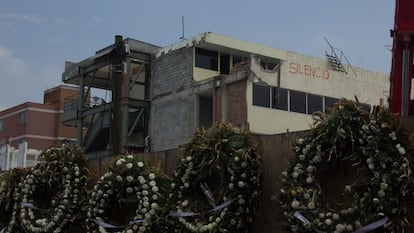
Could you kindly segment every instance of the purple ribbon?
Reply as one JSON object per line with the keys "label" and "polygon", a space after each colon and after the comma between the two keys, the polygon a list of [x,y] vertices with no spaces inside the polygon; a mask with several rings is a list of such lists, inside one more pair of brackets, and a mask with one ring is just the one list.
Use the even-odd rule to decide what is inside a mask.
{"label": "purple ribbon", "polygon": [[138,223],[144,222],[145,221],[140,219],[138,220],[132,221],[128,224],[119,226],[112,225],[96,219],[92,220],[98,225],[103,227],[106,228],[125,228],[133,224]]}
{"label": "purple ribbon", "polygon": [[381,219],[374,222],[363,227],[357,230],[352,233],[364,233],[375,229],[382,226],[388,221],[388,217],[385,217]]}
{"label": "purple ribbon", "polygon": [[[169,216],[178,217],[188,217],[200,215],[200,213],[186,212],[182,212],[170,211],[169,214]],[[229,200],[218,206],[206,212],[209,213],[214,212],[224,208],[228,206],[237,199],[236,198]]]}
{"label": "purple ribbon", "polygon": [[[300,220],[300,221],[306,225],[310,224],[309,220],[304,217],[299,211],[297,211],[294,213],[294,217],[295,217]],[[320,231],[315,228],[313,228],[316,232],[321,233],[326,233],[321,231]]]}
{"label": "purple ribbon", "polygon": [[1,233],[3,233],[5,229],[4,227],[0,232]]}
{"label": "purple ribbon", "polygon": [[[365,233],[373,230],[384,225],[388,220],[388,217],[385,217],[383,218],[365,226],[360,228],[353,232],[351,233]],[[309,220],[304,217],[299,211],[297,211],[294,213],[294,217],[295,217],[303,223],[306,224],[310,224]],[[318,230],[314,228],[313,228],[316,232],[321,233],[325,233],[323,232]]]}
{"label": "purple ribbon", "polygon": [[[33,204],[25,202],[21,202],[21,206],[24,207],[25,207],[41,211],[46,212],[50,210],[48,210],[39,208],[34,206]],[[0,233],[2,233],[1,231]]]}

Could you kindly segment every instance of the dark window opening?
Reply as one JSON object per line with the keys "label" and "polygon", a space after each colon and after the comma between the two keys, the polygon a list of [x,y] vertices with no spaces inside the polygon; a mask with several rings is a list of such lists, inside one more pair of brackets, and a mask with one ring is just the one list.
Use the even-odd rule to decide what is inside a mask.
{"label": "dark window opening", "polygon": [[232,55],[232,65],[235,66],[233,65],[245,62],[249,62],[250,58],[249,60],[249,57],[245,57],[234,55]]}
{"label": "dark window opening", "polygon": [[261,67],[266,70],[271,71],[279,64],[275,62],[265,61],[267,60],[262,60],[261,63]]}
{"label": "dark window opening", "polygon": [[218,71],[218,52],[208,50],[200,48],[196,48],[195,53],[196,51],[195,62],[195,66],[201,68]]}
{"label": "dark window opening", "polygon": [[220,58],[220,73],[223,74],[229,74],[230,72],[230,55],[221,55]]}
{"label": "dark window opening", "polygon": [[267,69],[269,70],[273,70],[278,64],[279,63],[275,63],[269,62],[267,64]]}
{"label": "dark window opening", "polygon": [[310,94],[307,95],[308,101],[308,114],[311,114],[318,111],[322,112],[323,110],[323,97],[321,96]]}
{"label": "dark window opening", "polygon": [[274,87],[273,90],[274,96],[273,100],[274,100],[272,108],[277,109],[288,111],[288,91],[287,89]]}
{"label": "dark window opening", "polygon": [[332,112],[333,108],[334,108],[335,104],[338,100],[338,99],[330,97],[325,97],[325,112],[328,113]]}
{"label": "dark window opening", "polygon": [[211,98],[199,96],[199,127],[201,127],[208,128],[212,126],[213,120],[213,99]]}
{"label": "dark window opening", "polygon": [[290,111],[292,112],[305,113],[306,115],[306,93],[297,91],[290,90]]}
{"label": "dark window opening", "polygon": [[270,87],[268,86],[253,84],[253,105],[265,107],[270,107]]}

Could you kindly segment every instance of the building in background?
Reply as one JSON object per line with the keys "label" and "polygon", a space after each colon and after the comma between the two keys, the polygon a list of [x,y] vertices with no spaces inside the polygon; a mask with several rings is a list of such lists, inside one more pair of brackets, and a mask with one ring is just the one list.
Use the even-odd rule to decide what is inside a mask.
{"label": "building in background", "polygon": [[[27,147],[26,151],[33,152],[28,154],[37,154],[32,151],[39,151],[63,143],[76,143],[76,128],[65,126],[60,122],[60,115],[64,109],[64,100],[69,97],[78,95],[78,89],[65,85],[61,85],[44,91],[44,103],[39,103],[27,102],[7,109],[0,112],[0,145],[8,145],[11,152],[18,149],[23,143],[27,143]],[[14,158],[10,158],[10,161]]]}
{"label": "building in background", "polygon": [[[80,91],[92,87],[101,87],[111,92],[114,100],[104,106],[85,107],[80,100],[74,109],[65,113],[64,123],[71,123],[78,126],[78,134],[85,126],[90,134],[82,135],[81,145],[89,149],[93,142],[103,142],[97,150],[106,151],[107,156],[111,154],[107,149],[115,145],[114,141],[120,145],[120,151],[124,153],[133,147],[154,151],[174,149],[189,142],[197,127],[209,127],[215,122],[227,122],[246,127],[255,134],[275,134],[309,129],[313,122],[311,114],[317,111],[326,112],[333,107],[335,102],[342,98],[357,99],[368,108],[373,104],[379,104],[381,99],[387,101],[389,89],[388,75],[353,67],[332,49],[326,53],[326,59],[321,59],[245,41],[213,33],[206,32],[162,48],[132,39],[119,40],[114,44],[97,52],[91,57],[67,67],[62,77],[63,82],[78,85]],[[84,124],[88,118],[90,123]]]}

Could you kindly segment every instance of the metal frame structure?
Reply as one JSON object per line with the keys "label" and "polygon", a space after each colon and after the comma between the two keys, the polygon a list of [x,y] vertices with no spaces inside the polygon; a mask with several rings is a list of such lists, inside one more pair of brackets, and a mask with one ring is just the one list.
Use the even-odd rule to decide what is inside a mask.
{"label": "metal frame structure", "polygon": [[[115,36],[115,43],[101,50],[97,51],[95,55],[77,63],[71,64],[62,75],[62,82],[77,85],[79,89],[79,95],[65,100],[65,110],[61,117],[62,124],[77,126],[77,143],[84,148],[86,154],[90,157],[104,157],[132,151],[143,150],[145,146],[145,139],[148,135],[149,115],[150,111],[149,86],[152,54],[160,47],[128,38],[124,40],[119,36]],[[91,87],[111,92],[111,103],[91,101]]]}

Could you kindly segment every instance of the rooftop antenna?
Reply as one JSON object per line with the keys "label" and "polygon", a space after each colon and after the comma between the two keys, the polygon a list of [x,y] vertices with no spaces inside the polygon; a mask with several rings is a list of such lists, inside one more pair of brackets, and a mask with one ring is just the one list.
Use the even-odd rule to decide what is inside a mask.
{"label": "rooftop antenna", "polygon": [[[329,43],[328,39],[324,36],[324,38],[331,50],[329,54],[326,50],[325,55],[332,69],[336,71],[342,72],[346,74],[351,70],[356,77],[357,75],[343,51],[334,47]],[[347,65],[345,68],[343,64],[342,63],[342,59],[346,60]],[[339,57],[338,55],[339,52]]]}
{"label": "rooftop antenna", "polygon": [[182,36],[180,38],[181,40],[185,40],[184,31],[184,16],[182,16]]}

